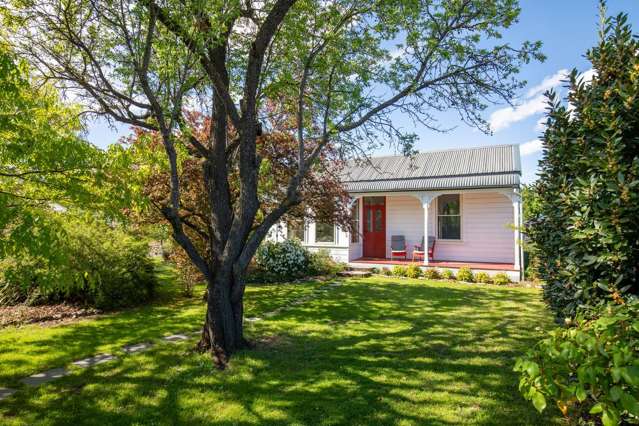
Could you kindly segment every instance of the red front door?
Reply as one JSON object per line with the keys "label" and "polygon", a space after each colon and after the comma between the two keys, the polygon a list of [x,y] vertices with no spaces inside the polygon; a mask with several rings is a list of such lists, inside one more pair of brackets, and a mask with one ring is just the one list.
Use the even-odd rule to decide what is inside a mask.
{"label": "red front door", "polygon": [[385,244],[386,237],[385,222],[385,197],[364,197],[364,220],[363,243],[363,256],[374,258],[385,258],[386,253]]}

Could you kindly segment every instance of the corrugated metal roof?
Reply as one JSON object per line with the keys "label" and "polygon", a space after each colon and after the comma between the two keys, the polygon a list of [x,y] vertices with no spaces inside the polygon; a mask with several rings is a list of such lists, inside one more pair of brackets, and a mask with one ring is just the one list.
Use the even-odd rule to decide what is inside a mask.
{"label": "corrugated metal roof", "polygon": [[344,171],[342,181],[349,192],[364,192],[457,189],[507,187],[519,185],[521,171],[519,145],[500,145],[483,147],[426,152],[410,157],[400,156],[376,157],[363,164],[351,164]]}

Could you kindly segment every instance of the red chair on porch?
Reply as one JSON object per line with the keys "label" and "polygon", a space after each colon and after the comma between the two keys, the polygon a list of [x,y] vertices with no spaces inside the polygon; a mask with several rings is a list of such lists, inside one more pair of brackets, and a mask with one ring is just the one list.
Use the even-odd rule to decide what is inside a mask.
{"label": "red chair on porch", "polygon": [[404,235],[393,235],[391,238],[391,260],[394,260],[395,257],[403,257],[406,261],[407,257],[407,247],[405,237]]}
{"label": "red chair on porch", "polygon": [[[412,260],[415,261],[419,259],[415,259],[421,257],[422,261],[424,260],[425,251],[424,250],[424,238],[422,237],[421,245],[415,245],[413,251]],[[428,237],[428,256],[429,260],[432,260],[434,256],[434,250],[436,241],[435,237]]]}

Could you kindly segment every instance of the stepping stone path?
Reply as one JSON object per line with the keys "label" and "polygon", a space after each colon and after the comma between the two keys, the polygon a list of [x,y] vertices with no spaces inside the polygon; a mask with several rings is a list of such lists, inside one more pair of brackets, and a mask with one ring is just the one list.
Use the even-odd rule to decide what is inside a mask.
{"label": "stepping stone path", "polygon": [[28,386],[34,387],[68,375],[69,371],[65,368],[53,368],[55,369],[48,370],[44,372],[35,374],[26,378],[19,380],[23,383]]}
{"label": "stepping stone path", "polygon": [[72,364],[82,368],[86,368],[116,359],[116,357],[110,354],[98,354],[98,355],[73,362]]}
{"label": "stepping stone path", "polygon": [[0,401],[10,396],[14,393],[17,391],[15,389],[5,388],[0,388]]}
{"label": "stepping stone path", "polygon": [[187,336],[183,334],[176,334],[172,335],[163,337],[163,340],[170,342],[176,342],[186,340],[188,340],[188,336]]}
{"label": "stepping stone path", "polygon": [[[21,379],[20,382],[31,387],[35,387],[68,375],[70,371],[62,367],[49,370]],[[264,314],[263,317],[271,317],[280,313],[289,307],[300,305],[309,301],[332,288],[341,286],[342,282],[331,282],[312,291],[311,295],[307,296],[291,301],[288,305],[280,307]],[[94,356],[73,362],[72,364],[82,368],[86,368],[117,359],[116,356],[109,354],[99,354]],[[180,333],[162,337],[162,340],[173,343],[188,340],[190,336],[196,336],[200,334],[202,330],[191,331],[193,332]],[[149,342],[140,343],[127,345],[122,347],[122,351],[127,354],[132,354],[144,351],[153,347],[153,344]],[[16,389],[4,388],[0,388],[0,401],[9,397],[18,391]],[[250,317],[245,320],[251,322],[262,321],[261,317]]]}
{"label": "stepping stone path", "polygon": [[153,346],[152,344],[147,342],[143,342],[143,343],[134,344],[123,346],[122,349],[125,353],[130,354],[131,354],[144,351],[149,349]]}

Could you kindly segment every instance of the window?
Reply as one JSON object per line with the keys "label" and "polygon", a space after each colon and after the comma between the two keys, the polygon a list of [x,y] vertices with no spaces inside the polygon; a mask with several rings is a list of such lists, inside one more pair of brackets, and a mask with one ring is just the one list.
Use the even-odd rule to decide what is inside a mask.
{"label": "window", "polygon": [[360,217],[359,210],[359,200],[355,200],[351,212],[352,229],[351,234],[351,243],[359,243],[360,222],[359,215]]}
{"label": "window", "polygon": [[316,222],[315,229],[315,243],[335,243],[335,228],[333,224],[324,223],[320,222]]}
{"label": "window", "polygon": [[288,239],[294,238],[300,240],[298,241],[304,242],[304,235],[305,231],[304,220],[291,220],[287,222],[287,235]]}
{"label": "window", "polygon": [[447,194],[439,196],[437,204],[438,208],[438,214],[437,218],[438,228],[438,238],[445,240],[461,240],[461,219],[460,198],[460,194]]}

